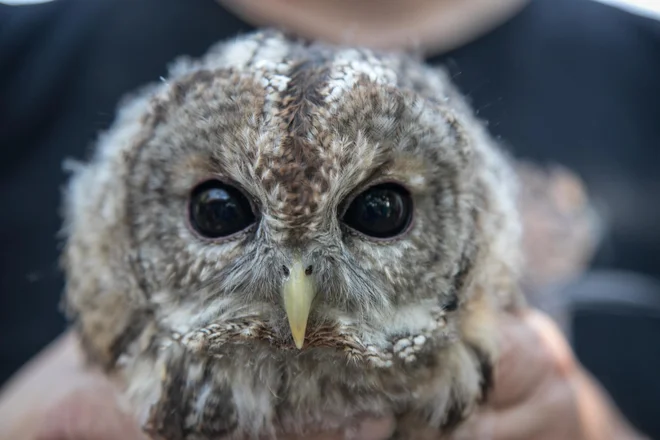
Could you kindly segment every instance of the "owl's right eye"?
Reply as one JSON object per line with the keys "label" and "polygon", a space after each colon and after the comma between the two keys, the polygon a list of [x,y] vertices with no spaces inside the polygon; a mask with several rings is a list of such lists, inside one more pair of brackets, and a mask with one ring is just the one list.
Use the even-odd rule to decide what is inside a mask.
{"label": "owl's right eye", "polygon": [[243,230],[255,223],[256,217],[246,196],[238,189],[219,181],[211,180],[201,184],[192,191],[189,208],[190,225],[200,234],[207,238],[217,238],[226,237]]}

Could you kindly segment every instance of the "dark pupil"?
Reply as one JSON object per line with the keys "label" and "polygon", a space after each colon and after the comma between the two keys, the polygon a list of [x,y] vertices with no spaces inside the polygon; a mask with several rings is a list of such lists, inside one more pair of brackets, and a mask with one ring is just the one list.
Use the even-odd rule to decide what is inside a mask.
{"label": "dark pupil", "polygon": [[370,236],[381,238],[393,237],[403,232],[408,226],[411,215],[411,203],[410,196],[404,188],[392,184],[386,184],[371,188],[360,195],[352,202],[344,216],[344,222],[355,229]]}
{"label": "dark pupil", "polygon": [[210,238],[224,237],[244,229],[255,221],[249,202],[241,192],[230,186],[217,182],[210,182],[202,185],[193,191],[191,202],[191,222],[194,228],[201,234]]}

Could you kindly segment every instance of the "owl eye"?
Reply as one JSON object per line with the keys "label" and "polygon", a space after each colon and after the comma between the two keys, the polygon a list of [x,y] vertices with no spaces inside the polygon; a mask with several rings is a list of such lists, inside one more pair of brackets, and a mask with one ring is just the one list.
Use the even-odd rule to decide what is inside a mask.
{"label": "owl eye", "polygon": [[195,188],[191,195],[189,210],[190,222],[193,228],[201,235],[208,238],[216,238],[225,237],[245,229],[257,220],[248,200],[240,190],[221,182],[212,180],[203,183]]}
{"label": "owl eye", "polygon": [[412,198],[409,192],[401,186],[393,183],[386,183],[371,187],[359,195],[351,202],[342,219],[346,225],[368,236],[379,238],[392,238],[404,232],[411,223],[413,207]]}

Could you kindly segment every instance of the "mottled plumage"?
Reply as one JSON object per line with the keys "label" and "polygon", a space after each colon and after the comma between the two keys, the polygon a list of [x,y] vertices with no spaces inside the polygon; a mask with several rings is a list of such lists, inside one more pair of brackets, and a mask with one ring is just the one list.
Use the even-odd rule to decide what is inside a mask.
{"label": "mottled plumage", "polygon": [[[475,117],[442,70],[429,67],[408,56],[299,41],[268,30],[217,45],[200,60],[179,60],[163,82],[150,86],[123,103],[114,126],[102,137],[92,161],[77,168],[67,194],[65,267],[67,275],[67,306],[89,358],[125,387],[127,402],[154,439],[269,438],[280,432],[301,432],[350,425],[358,415],[396,414],[398,438],[417,439],[425,429],[448,431],[463,419],[486,397],[497,352],[495,316],[522,303],[517,286],[521,268],[519,219],[515,175],[508,160]],[[226,238],[205,239],[191,227],[188,212],[191,190],[209,178],[233,185],[245,194],[258,218],[255,224]],[[414,205],[414,218],[405,232],[388,239],[370,237],[346,226],[340,219],[353,199],[364,190],[382,182],[395,182],[409,191]],[[281,291],[294,261],[302,262],[315,292],[302,349],[295,347]]]}

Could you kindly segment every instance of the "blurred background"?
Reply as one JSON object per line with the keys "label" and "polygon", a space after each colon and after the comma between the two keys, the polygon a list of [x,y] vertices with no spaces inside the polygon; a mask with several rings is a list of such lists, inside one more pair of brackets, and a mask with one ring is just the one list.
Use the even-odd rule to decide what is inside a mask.
{"label": "blurred background", "polygon": [[[547,311],[560,322],[579,359],[605,387],[634,426],[660,440],[660,206],[660,0],[519,0],[509,12],[489,21],[488,0],[436,0],[446,6],[448,15],[461,4],[480,3],[480,19],[439,20],[435,34],[446,40],[429,44],[428,62],[446,67],[495,137],[519,158],[550,170],[538,181],[539,171],[526,181],[526,217],[532,231],[526,241],[536,270],[525,286],[534,304]],[[269,15],[245,13],[253,1],[179,0],[0,0],[0,307],[0,385],[66,328],[58,306],[64,282],[58,267],[61,187],[67,178],[61,163],[67,158],[85,158],[97,135],[111,124],[120,97],[167,74],[167,65],[178,55],[200,56],[214,42],[252,29]],[[306,8],[301,0],[277,0],[282,7]],[[476,31],[461,33],[473,22],[485,23]],[[371,25],[369,14],[351,26]],[[374,0],[362,0],[369,8],[379,3]]]}

